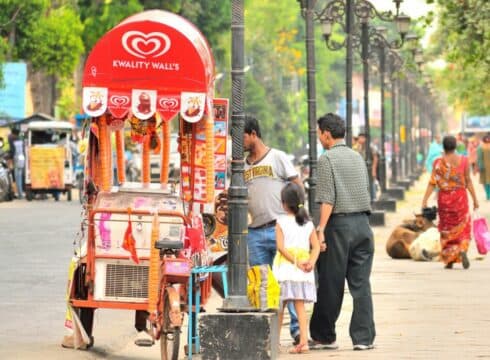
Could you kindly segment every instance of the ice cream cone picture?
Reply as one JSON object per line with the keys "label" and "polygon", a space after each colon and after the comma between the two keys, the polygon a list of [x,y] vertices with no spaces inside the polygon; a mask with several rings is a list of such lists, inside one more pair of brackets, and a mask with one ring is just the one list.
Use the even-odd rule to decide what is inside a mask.
{"label": "ice cream cone picture", "polygon": [[197,122],[202,118],[204,111],[204,107],[206,95],[203,93],[197,93],[183,92],[181,95],[181,109],[180,113],[183,118],[187,121],[193,123]]}
{"label": "ice cream cone picture", "polygon": [[106,112],[107,106],[108,90],[107,88],[93,87],[84,87],[83,90],[83,108],[85,113],[92,117],[96,117],[100,116]]}

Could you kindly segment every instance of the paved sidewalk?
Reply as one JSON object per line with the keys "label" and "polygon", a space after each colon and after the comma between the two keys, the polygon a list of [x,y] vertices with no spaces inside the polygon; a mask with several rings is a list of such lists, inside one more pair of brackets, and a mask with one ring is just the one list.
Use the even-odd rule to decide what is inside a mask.
{"label": "paved sidewalk", "polygon": [[[302,354],[301,359],[322,359],[332,357],[339,359],[473,359],[490,358],[490,343],[485,336],[490,328],[490,260],[477,255],[475,244],[471,242],[469,256],[471,264],[470,270],[463,270],[460,265],[451,270],[445,270],[441,262],[415,262],[411,260],[393,260],[386,254],[385,243],[393,228],[403,219],[420,210],[420,205],[427,181],[427,174],[406,193],[406,200],[398,202],[398,213],[387,213],[385,227],[375,228],[376,251],[372,279],[377,334],[375,350],[353,352],[351,341],[348,335],[348,327],[352,306],[351,298],[346,289],[343,308],[337,326],[339,349],[334,351],[311,351],[307,354]],[[122,349],[107,359],[159,359],[159,344],[151,348],[144,349],[135,347],[131,341]],[[490,203],[485,201],[481,185],[474,181],[480,199],[481,213],[490,219]],[[288,347],[291,342],[288,329],[284,325],[281,335],[281,344]],[[298,356],[285,353],[279,356],[279,360],[298,359]],[[213,299],[217,307],[221,305],[221,299]]]}

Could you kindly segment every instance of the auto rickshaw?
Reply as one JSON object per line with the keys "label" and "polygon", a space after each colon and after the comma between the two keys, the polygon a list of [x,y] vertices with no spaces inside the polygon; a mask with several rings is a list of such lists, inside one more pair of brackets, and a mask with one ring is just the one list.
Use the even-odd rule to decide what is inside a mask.
{"label": "auto rickshaw", "polygon": [[[220,180],[226,172],[226,125],[223,118],[215,119],[215,106],[227,106],[227,102],[214,100],[214,59],[206,40],[196,27],[180,16],[160,10],[151,10],[129,17],[101,38],[87,57],[83,79],[83,111],[90,116],[87,153],[85,161],[84,185],[86,218],[81,223],[86,242],[80,246],[71,264],[67,294],[68,310],[65,324],[85,347],[93,344],[93,318],[95,309],[123,309],[147,312],[152,337],[161,344],[161,359],[177,359],[182,323],[189,293],[199,286],[201,302],[205,303],[210,294],[211,277],[205,273],[195,277],[197,283],[187,286],[193,267],[209,264],[202,214],[205,208],[213,207],[215,189],[224,190],[224,182]],[[141,182],[128,182],[125,177],[124,132],[128,127],[131,132],[131,140],[142,145]],[[180,179],[177,184],[169,179],[172,127],[177,128],[180,158]],[[152,154],[160,154],[158,182],[151,182],[154,165],[150,160]],[[214,163],[223,164],[223,168],[216,168]]]}
{"label": "auto rickshaw", "polygon": [[26,150],[25,187],[26,199],[30,201],[38,194],[52,193],[56,201],[59,200],[60,193],[66,194],[68,202],[72,200],[72,189],[74,184],[73,157],[72,158],[73,149],[71,145],[71,138],[74,126],[70,123],[65,121],[32,121],[23,129],[26,133],[25,139],[26,143]]}

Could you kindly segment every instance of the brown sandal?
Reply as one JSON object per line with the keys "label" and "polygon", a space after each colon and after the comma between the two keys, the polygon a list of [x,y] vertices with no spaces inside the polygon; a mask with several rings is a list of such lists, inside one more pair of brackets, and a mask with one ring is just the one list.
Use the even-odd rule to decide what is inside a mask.
{"label": "brown sandal", "polygon": [[307,353],[309,352],[309,348],[307,344],[299,344],[289,350],[288,353],[291,354],[302,354]]}

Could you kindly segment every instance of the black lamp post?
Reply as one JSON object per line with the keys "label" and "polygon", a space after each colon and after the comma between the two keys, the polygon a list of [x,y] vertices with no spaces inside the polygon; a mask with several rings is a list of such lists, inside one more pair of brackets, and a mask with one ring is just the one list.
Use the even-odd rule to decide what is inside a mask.
{"label": "black lamp post", "polygon": [[315,0],[298,0],[300,4],[302,15],[305,20],[306,35],[305,42],[306,46],[307,68],[307,82],[308,126],[309,152],[309,159],[308,196],[308,202],[309,212],[313,218],[316,225],[319,219],[319,205],[315,202],[316,188],[317,158],[316,113],[316,94],[315,71],[315,54],[314,31],[314,8]]}
{"label": "black lamp post", "polygon": [[[322,25],[322,30],[325,40],[327,48],[334,51],[339,50],[344,47],[346,48],[346,97],[346,143],[350,148],[352,145],[352,83],[353,61],[353,45],[354,15],[355,0],[334,0],[327,3],[321,12],[317,15]],[[345,39],[343,43],[337,43],[329,40],[333,27],[334,23],[339,23],[343,27],[345,34]]]}
{"label": "black lamp post", "polygon": [[246,294],[247,286],[247,230],[248,192],[244,180],[244,157],[243,144],[244,122],[244,67],[245,63],[244,42],[244,9],[243,0],[232,0],[232,21],[231,25],[232,37],[232,120],[231,128],[232,138],[232,144],[231,183],[229,188],[228,257],[228,272],[229,296],[223,300],[222,310],[234,312],[247,311],[252,310]]}
{"label": "black lamp post", "polygon": [[[368,62],[370,53],[369,49],[370,35],[375,36],[373,31],[369,32],[369,28],[368,23],[370,19],[378,18],[384,21],[390,22],[395,21],[398,29],[403,39],[408,30],[410,18],[404,15],[399,15],[399,6],[403,0],[395,0],[396,8],[396,16],[389,12],[379,12],[368,0],[355,0],[349,1],[335,0],[327,3],[326,7],[317,15],[322,23],[323,34],[328,48],[332,50],[337,50],[345,46],[347,48],[346,53],[346,103],[347,109],[346,127],[348,131],[347,138],[348,145],[351,145],[352,132],[352,124],[351,120],[352,110],[352,50],[353,42],[360,42],[361,48],[361,56],[363,63],[364,103],[365,124],[366,142],[365,146],[366,150],[366,161],[368,169],[369,181],[371,188],[373,183],[371,167],[372,163],[372,157],[370,149],[369,99],[369,71]],[[345,40],[342,44],[330,40],[334,22],[342,25],[346,34]],[[360,36],[354,33],[353,24],[356,18],[361,22],[361,32]],[[345,14],[346,24],[344,27],[342,23]]]}
{"label": "black lamp post", "polygon": [[413,110],[412,106],[413,100],[413,89],[412,80],[406,82],[407,90],[407,106],[406,110],[407,128],[407,153],[406,172],[411,180],[413,176],[412,168],[413,160],[413,153],[412,130],[412,126],[413,124],[412,119]]}
{"label": "black lamp post", "polygon": [[[396,40],[392,42],[388,42],[386,39],[386,28],[382,27],[378,27],[372,30],[372,35],[370,41],[377,50],[377,52],[379,63],[380,85],[381,101],[381,134],[380,165],[380,175],[379,173],[381,190],[383,198],[386,197],[387,190],[386,167],[386,160],[385,145],[386,138],[385,134],[386,126],[385,97],[385,87],[386,65],[386,54],[387,50],[400,49],[403,45],[405,36],[408,31],[409,21],[406,22],[406,27],[399,29],[401,36],[401,40]],[[390,55],[390,60],[393,59],[394,55]]]}
{"label": "black lamp post", "polygon": [[[369,16],[361,17],[361,56],[363,64],[364,101],[365,128],[366,138],[366,142],[365,146],[366,152],[366,161],[368,169],[368,173],[371,187],[373,183],[372,172],[372,163],[371,144],[369,110],[369,60],[370,56],[369,45],[371,43],[375,44],[375,48],[382,48],[381,57],[380,62],[381,62],[383,81],[381,81],[382,91],[382,115],[381,124],[382,128],[381,145],[380,167],[385,169],[385,160],[384,143],[385,139],[384,122],[384,76],[385,48],[387,41],[374,28],[370,28],[368,25]],[[399,44],[403,44],[403,39],[406,33],[401,33],[402,40]],[[386,190],[386,185],[384,185],[384,190]]]}
{"label": "black lamp post", "polygon": [[428,102],[428,114],[430,126],[430,142],[434,141],[434,139],[436,135],[436,130],[435,126],[436,126],[435,112],[433,106],[434,106],[433,91],[432,83],[430,81],[428,84],[427,92],[429,101]]}
{"label": "black lamp post", "polygon": [[[369,20],[367,19],[377,17],[385,21],[396,21],[398,28],[408,27],[410,21],[409,17],[403,15],[399,15],[399,8],[403,0],[394,0],[396,7],[396,13],[395,17],[391,12],[378,12],[372,4],[366,0],[332,0],[327,3],[321,12],[317,14],[322,24],[322,30],[326,43],[327,48],[331,50],[339,50],[344,47],[346,48],[346,142],[348,146],[352,146],[352,79],[353,57],[353,42],[355,41],[354,26],[356,18]],[[334,23],[340,24],[345,32],[345,39],[343,43],[338,43],[330,39]]]}
{"label": "black lamp post", "polygon": [[389,70],[388,70],[391,88],[391,118],[392,122],[391,135],[391,147],[392,151],[391,162],[391,180],[390,182],[392,186],[396,184],[397,180],[397,155],[396,148],[397,140],[396,142],[397,133],[396,129],[398,128],[397,124],[398,112],[398,101],[397,97],[399,89],[398,90],[399,76],[399,72],[403,63],[403,61],[399,55],[395,51],[391,50],[388,53]]}
{"label": "black lamp post", "polygon": [[425,94],[425,83],[419,89],[419,117],[420,121],[419,130],[420,131],[419,138],[419,146],[420,152],[422,156],[422,163],[426,156],[426,150],[425,152],[426,147],[425,145],[426,141],[427,125],[427,115],[426,102],[424,98]]}
{"label": "black lamp post", "polygon": [[403,96],[402,98],[403,102],[403,115],[402,113],[403,121],[403,149],[402,153],[403,173],[404,178],[407,179],[409,175],[409,168],[410,148],[409,141],[410,135],[409,112],[409,88],[408,81],[405,77],[402,82],[402,86]]}

